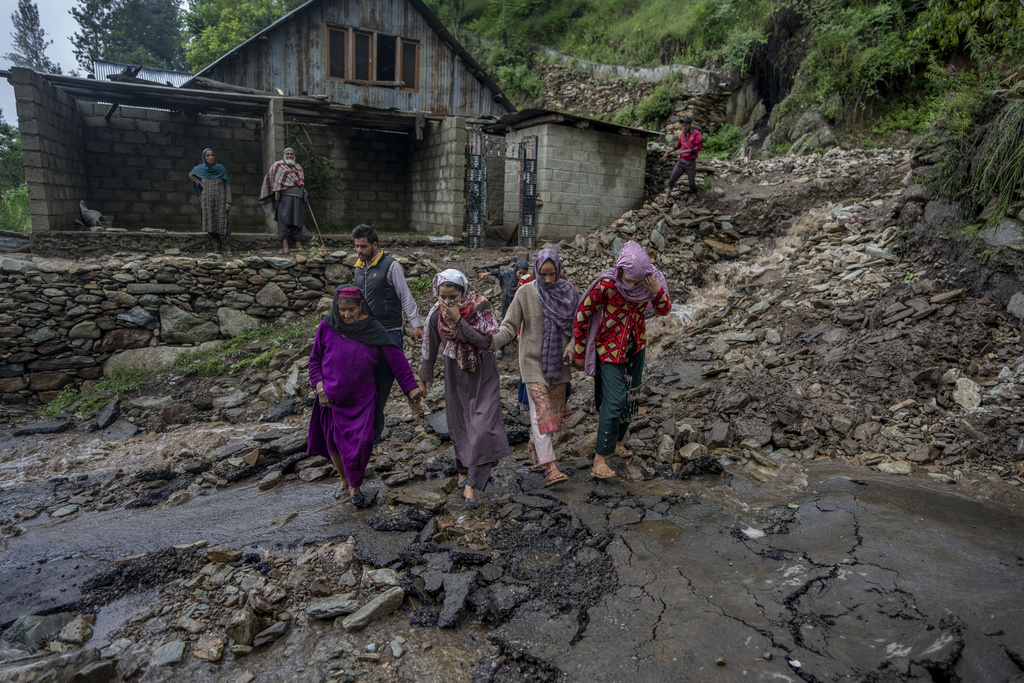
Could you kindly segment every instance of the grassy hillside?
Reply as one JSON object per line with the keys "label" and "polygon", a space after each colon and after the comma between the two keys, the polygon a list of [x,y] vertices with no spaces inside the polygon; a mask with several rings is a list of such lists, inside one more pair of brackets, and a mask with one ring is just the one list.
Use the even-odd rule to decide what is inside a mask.
{"label": "grassy hillside", "polygon": [[530,69],[532,43],[548,44],[582,59],[629,65],[688,64],[705,67],[732,67],[755,79],[771,107],[792,95],[789,105],[818,104],[826,118],[835,123],[859,117],[866,108],[882,127],[922,128],[930,118],[924,101],[946,96],[949,70],[991,80],[1011,66],[1017,68],[1024,53],[1024,2],[1017,0],[445,0],[429,0],[438,15],[481,55],[485,64],[512,94],[539,92],[539,82]]}

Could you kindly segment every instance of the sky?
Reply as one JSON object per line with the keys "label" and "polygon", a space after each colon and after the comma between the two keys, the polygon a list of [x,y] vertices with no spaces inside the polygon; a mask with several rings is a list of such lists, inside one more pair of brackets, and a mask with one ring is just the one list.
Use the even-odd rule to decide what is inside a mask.
{"label": "sky", "polygon": [[[54,41],[47,50],[47,56],[60,65],[65,74],[72,69],[78,69],[73,53],[72,36],[78,28],[78,24],[70,14],[70,9],[78,4],[75,0],[36,0],[40,15],[40,23],[48,40]],[[17,0],[0,0],[0,68],[5,70],[10,68],[10,63],[2,56],[12,51],[12,28],[10,20],[11,16],[17,9]],[[0,109],[6,122],[16,125],[17,119],[13,87],[4,79],[0,77]]]}

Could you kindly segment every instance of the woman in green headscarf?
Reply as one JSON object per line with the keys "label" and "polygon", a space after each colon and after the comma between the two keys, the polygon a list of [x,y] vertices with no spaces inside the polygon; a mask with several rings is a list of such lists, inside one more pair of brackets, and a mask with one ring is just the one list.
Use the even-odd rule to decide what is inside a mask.
{"label": "woman in green headscarf", "polygon": [[216,162],[215,155],[212,149],[207,148],[203,152],[203,162],[195,166],[189,174],[189,179],[192,183],[195,194],[200,200],[202,220],[202,230],[207,233],[217,254],[230,253],[228,242],[230,233],[228,214],[231,208],[231,193],[230,180],[224,166]]}

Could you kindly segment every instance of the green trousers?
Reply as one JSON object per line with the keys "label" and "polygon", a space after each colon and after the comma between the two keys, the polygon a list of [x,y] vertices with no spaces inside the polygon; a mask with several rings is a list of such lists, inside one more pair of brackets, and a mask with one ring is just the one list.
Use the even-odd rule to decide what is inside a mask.
{"label": "green trousers", "polygon": [[595,399],[599,412],[599,420],[596,444],[596,454],[607,457],[613,454],[617,445],[624,437],[628,429],[631,417],[636,413],[639,402],[639,395],[644,367],[645,351],[642,350],[627,357],[625,363],[610,363],[598,362],[598,367],[595,377]]}

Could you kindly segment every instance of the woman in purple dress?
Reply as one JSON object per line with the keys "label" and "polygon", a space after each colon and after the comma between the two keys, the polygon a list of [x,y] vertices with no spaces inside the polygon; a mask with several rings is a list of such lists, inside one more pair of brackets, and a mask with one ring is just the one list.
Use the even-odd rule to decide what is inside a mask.
{"label": "woman in purple dress", "polygon": [[362,507],[367,502],[360,490],[373,449],[375,402],[382,369],[388,365],[412,404],[423,397],[406,358],[379,322],[364,313],[362,295],[357,287],[349,285],[337,287],[330,315],[320,323],[309,361],[309,379],[317,394],[310,422],[307,453],[330,458],[341,479],[333,496],[339,500],[347,487],[353,506]]}

